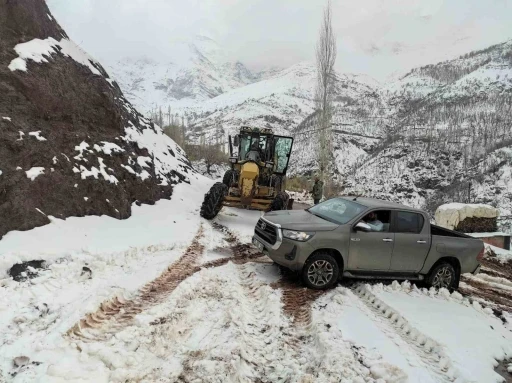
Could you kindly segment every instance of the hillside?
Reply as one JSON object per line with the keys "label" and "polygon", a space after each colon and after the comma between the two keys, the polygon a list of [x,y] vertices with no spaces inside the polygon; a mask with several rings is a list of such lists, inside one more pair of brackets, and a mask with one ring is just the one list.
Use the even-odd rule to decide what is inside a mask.
{"label": "hillside", "polygon": [[0,238],[11,230],[26,230],[51,222],[53,217],[62,218],[87,215],[108,215],[118,218],[130,217],[132,202],[153,203],[161,198],[170,198],[174,185],[187,180],[192,171],[183,151],[158,128],[137,112],[125,98],[120,88],[108,75],[101,65],[70,40],[51,14],[44,0],[19,0],[12,2],[0,2],[0,160]]}
{"label": "hillside", "polygon": [[[501,149],[511,146],[510,129],[512,122],[512,40],[478,51],[470,52],[460,57],[414,69],[393,82],[379,83],[363,75],[338,74],[336,80],[332,139],[333,175],[349,192],[364,191],[364,186],[378,192],[381,197],[397,199],[422,207],[427,207],[443,199],[450,198],[492,202],[481,179],[486,178],[488,186],[507,172],[508,159],[494,163]],[[313,95],[316,82],[316,70],[312,63],[300,63],[286,69],[269,73],[266,78],[258,80],[253,75],[251,84],[239,82],[237,86],[218,95],[201,101],[190,96],[172,105],[173,112],[185,117],[188,139],[193,142],[200,141],[222,143],[242,125],[273,128],[278,134],[289,134],[295,136],[295,147],[289,171],[291,175],[310,174],[316,171],[316,143],[314,103]],[[503,194],[494,201],[507,212],[510,198]],[[474,190],[469,193],[455,190],[468,188],[470,182]]]}
{"label": "hillside", "polygon": [[272,74],[275,70],[252,72],[240,62],[232,62],[215,40],[198,34],[193,40],[175,43],[172,48],[175,53],[173,59],[167,62],[161,62],[149,57],[127,57],[108,65],[108,69],[124,91],[128,100],[132,102],[143,114],[162,107],[167,114],[169,105],[174,115],[174,106],[188,106],[205,101],[230,91],[263,79]]}
{"label": "hillside", "polygon": [[503,215],[510,215],[512,203],[510,172],[512,161],[510,157],[512,116],[512,40],[481,51],[472,52],[453,60],[413,70],[395,83],[386,85],[381,94],[388,107],[389,118],[382,132],[383,140],[376,151],[350,171],[347,178],[348,190],[355,192],[358,188],[363,192],[403,201],[432,210],[441,200],[453,200],[491,203],[501,208]]}

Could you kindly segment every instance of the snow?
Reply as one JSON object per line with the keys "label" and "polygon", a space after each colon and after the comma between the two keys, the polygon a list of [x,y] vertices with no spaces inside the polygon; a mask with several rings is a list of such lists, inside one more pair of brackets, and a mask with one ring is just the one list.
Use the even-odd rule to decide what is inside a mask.
{"label": "snow", "polygon": [[124,152],[124,149],[123,149],[116,144],[107,142],[101,142],[100,144],[96,144],[94,145],[94,149],[98,152],[102,152],[107,155],[112,155],[112,153],[120,153]]}
{"label": "snow", "polygon": [[497,259],[501,261],[501,262],[505,262],[512,261],[512,252],[511,250],[507,250],[491,245],[488,244],[484,244],[486,248],[486,250],[490,249],[491,250],[496,254]]}
{"label": "snow", "polygon": [[435,214],[436,223],[441,226],[453,230],[461,222],[466,218],[470,217],[485,218],[495,218],[499,216],[499,210],[489,205],[483,204],[472,204],[450,203],[438,207]]}
{"label": "snow", "polygon": [[0,175],[4,174],[3,173],[0,169]]}
{"label": "snow", "polygon": [[45,167],[33,167],[27,171],[26,170],[26,174],[27,178],[31,179],[31,181],[33,181],[39,176],[43,174],[44,174]]}
{"label": "snow", "polygon": [[[130,126],[125,128],[125,140],[136,143],[140,149],[147,149],[152,158],[150,160],[154,163],[155,173],[160,180],[162,185],[168,185],[167,176],[175,171],[179,171],[185,164],[183,160],[184,158],[184,152],[175,142],[162,132],[160,128],[156,127],[152,129],[148,127],[141,131],[137,130],[130,122]],[[177,176],[170,176],[173,181],[178,181]],[[147,177],[147,175],[144,173],[143,177]]]}
{"label": "snow", "polygon": [[34,39],[30,41],[16,45],[14,48],[19,57],[12,60],[9,66],[10,71],[27,71],[27,61],[31,60],[37,63],[47,63],[51,56],[59,52],[64,55],[89,68],[94,75],[102,75],[95,65],[98,65],[95,60],[73,42],[65,38],[58,41],[51,37],[43,40],[39,39]]}
{"label": "snow", "polygon": [[10,117],[2,117],[2,119],[10,122],[12,121]]}
{"label": "snow", "polygon": [[33,132],[29,132],[29,136],[35,137],[38,141],[46,141],[46,138],[45,138],[40,135],[41,131],[37,131]]}
{"label": "snow", "polygon": [[439,366],[446,366],[448,376],[466,381],[485,382],[501,382],[499,376],[493,371],[496,359],[500,360],[512,356],[512,334],[502,326],[499,319],[486,312],[478,305],[470,305],[469,301],[465,300],[457,293],[452,294],[440,292],[432,297],[427,291],[421,291],[407,283],[401,285],[395,282],[390,286],[377,285],[372,287],[368,286],[360,289],[362,295],[367,299],[374,300],[372,304],[376,305],[381,304],[379,310],[392,322],[406,321],[406,327],[412,341],[416,340],[423,348],[432,347],[434,354],[440,355]]}
{"label": "snow", "polygon": [[[132,216],[124,221],[105,216],[74,217],[63,220],[50,216],[51,224],[24,232],[10,232],[0,242],[0,374],[17,373],[13,381],[25,382],[38,381],[124,382],[129,381],[263,381],[368,383],[499,382],[501,378],[493,371],[496,361],[512,357],[512,334],[490,311],[456,293],[419,289],[407,282],[370,286],[359,282],[351,288],[341,286],[319,295],[317,299],[301,301],[304,289],[299,286],[275,285],[282,277],[280,270],[266,258],[243,264],[228,262],[221,266],[198,269],[160,299],[155,300],[127,322],[110,323],[80,330],[87,340],[67,332],[89,313],[94,313],[102,303],[114,298],[122,302],[138,299],[140,289],[148,282],[156,279],[180,258],[198,233],[202,233],[198,241],[204,248],[197,260],[199,265],[230,256],[228,238],[211,223],[199,218],[199,206],[214,181],[192,174],[189,183],[175,185],[171,200],[160,200],[154,205],[133,206]],[[224,207],[214,222],[226,226],[242,244],[249,242],[261,212]],[[34,259],[45,259],[48,269],[39,271],[37,277],[26,282],[15,282],[6,275],[12,264]],[[21,355],[42,364],[13,368],[13,360]],[[296,296],[298,301],[296,314],[285,312],[285,301]],[[512,282],[483,276],[482,281],[508,286]],[[300,323],[301,312],[310,314]],[[92,271],[84,274],[84,265]]]}

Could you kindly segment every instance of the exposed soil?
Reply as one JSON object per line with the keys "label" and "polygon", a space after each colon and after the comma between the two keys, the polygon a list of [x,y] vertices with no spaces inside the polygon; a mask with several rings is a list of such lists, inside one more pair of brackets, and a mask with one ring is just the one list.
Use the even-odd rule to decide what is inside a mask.
{"label": "exposed soil", "polygon": [[[466,287],[463,283],[459,288],[459,290],[462,294],[479,298],[480,298],[492,304],[491,308],[495,310],[495,313],[504,311],[512,313],[512,293],[511,291],[492,286],[487,283],[472,279],[462,276],[461,281],[468,285]],[[495,277],[504,278],[512,282],[512,262],[500,263],[493,255],[485,257],[482,261],[482,268],[480,272]]]}
{"label": "exposed soil", "polygon": [[21,263],[13,265],[9,271],[9,274],[14,280],[19,282],[34,278],[38,276],[37,270],[44,268],[45,260],[34,260],[30,261]]}
{"label": "exposed soil", "polygon": [[512,359],[508,359],[510,360],[505,360],[501,361],[495,369],[496,374],[497,373],[504,378],[504,383],[512,383],[512,373],[508,372],[507,369],[508,365],[512,363]]}
{"label": "exposed soil", "polygon": [[[168,185],[162,186],[156,176],[153,162],[143,169],[137,161],[138,156],[149,156],[148,151],[124,139],[124,129],[132,124],[135,130],[156,129],[135,110],[124,97],[120,89],[99,64],[90,62],[101,74],[93,74],[90,68],[60,53],[52,54],[45,64],[27,60],[27,71],[12,71],[7,67],[18,55],[14,49],[17,44],[51,37],[58,41],[68,37],[52,16],[44,0],[0,0],[0,171],[0,238],[11,230],[27,230],[49,223],[48,215],[60,218],[89,215],[107,215],[121,219],[130,217],[132,203],[136,201],[152,204],[161,198],[170,198],[173,184],[181,180],[191,168],[185,160],[177,174],[169,174]],[[106,173],[116,176],[119,183],[111,183],[100,176],[82,179],[79,166],[99,168],[100,158],[104,161]],[[91,149],[102,142],[114,143],[125,151],[109,155]],[[34,167],[44,167],[44,173],[31,181],[24,172]],[[75,148],[83,142],[89,143],[91,152],[86,152],[81,160],[74,158],[79,154]],[[151,176],[144,181],[121,166],[129,163],[137,174],[144,170]],[[45,141],[40,141],[28,133],[38,131]],[[167,155],[177,156],[171,149]]]}
{"label": "exposed soil", "polygon": [[459,223],[455,229],[456,230],[463,233],[493,232],[498,231],[497,226],[497,218],[484,218],[468,217]]}

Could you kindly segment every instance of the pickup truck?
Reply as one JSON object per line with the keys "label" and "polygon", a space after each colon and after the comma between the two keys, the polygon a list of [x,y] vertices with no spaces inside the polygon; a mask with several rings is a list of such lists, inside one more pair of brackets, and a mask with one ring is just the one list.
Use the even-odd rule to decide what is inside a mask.
{"label": "pickup truck", "polygon": [[276,263],[300,273],[305,285],[313,289],[325,289],[331,287],[343,276],[354,278],[379,279],[402,279],[423,281],[430,286],[452,290],[457,289],[461,273],[478,273],[484,253],[484,245],[481,240],[431,224],[428,213],[392,202],[360,197],[336,197],[304,210],[278,211],[265,213],[257,222],[252,243]]}

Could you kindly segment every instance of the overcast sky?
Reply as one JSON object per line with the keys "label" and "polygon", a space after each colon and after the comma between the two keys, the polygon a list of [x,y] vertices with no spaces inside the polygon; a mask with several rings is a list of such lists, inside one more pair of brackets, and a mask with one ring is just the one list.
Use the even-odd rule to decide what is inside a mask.
{"label": "overcast sky", "polygon": [[[314,60],[314,49],[325,1],[319,0],[58,0],[46,0],[53,14],[74,40],[101,61],[111,62],[123,57],[148,55],[160,60],[173,60],[175,42],[186,40],[197,34],[204,34],[215,39],[231,59],[238,60],[255,69],[267,66],[288,66],[300,61]],[[380,80],[413,67],[439,61],[512,38],[512,0],[333,0],[333,22],[337,37],[338,54],[337,69],[343,72],[365,73]]]}

